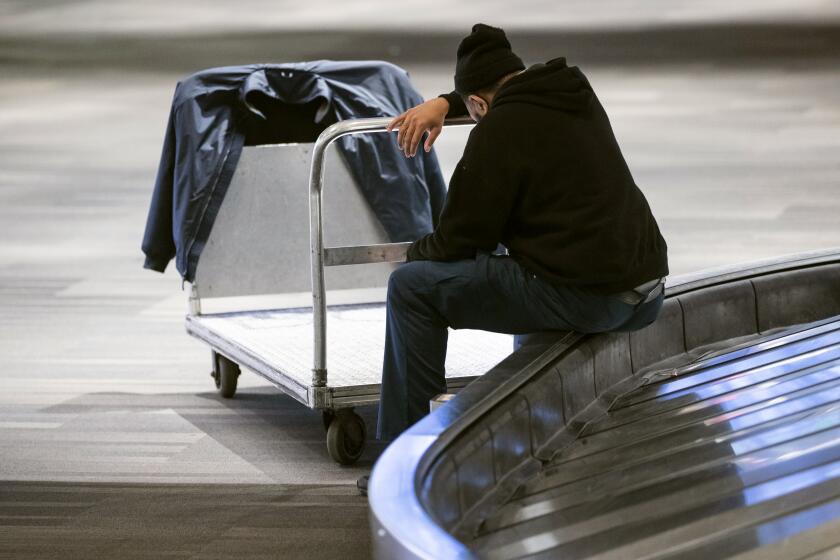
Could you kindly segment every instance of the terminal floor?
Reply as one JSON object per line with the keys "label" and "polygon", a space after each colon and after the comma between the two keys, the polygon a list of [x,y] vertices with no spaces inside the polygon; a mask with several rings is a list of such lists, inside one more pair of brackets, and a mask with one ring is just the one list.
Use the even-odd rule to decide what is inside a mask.
{"label": "terminal floor", "polygon": [[[0,481],[0,559],[101,558],[369,558],[367,500],[359,496],[352,482],[369,469],[379,448],[372,445],[357,467],[342,469],[326,456],[321,417],[266,387],[247,387],[235,400],[223,400],[210,391],[198,390],[191,393],[143,393],[132,387],[122,391],[96,391],[96,379],[85,379],[77,373],[65,382],[36,375],[25,405],[19,387],[14,405],[7,389],[0,419],[0,466],[4,480]],[[73,384],[87,392],[54,405],[35,405],[69,390]],[[369,409],[361,411],[370,427],[376,416]],[[150,374],[149,385],[166,382]],[[134,370],[140,385],[144,375],[140,369]],[[106,378],[105,369],[90,368]]]}
{"label": "terminal floor", "polygon": [[[366,501],[355,494],[354,479],[369,470],[379,450],[373,446],[357,466],[343,469],[328,459],[320,417],[245,373],[237,399],[223,401],[211,390],[209,351],[183,332],[187,295],[172,268],[163,276],[143,270],[139,248],[172,91],[180,73],[109,68],[0,68],[0,355],[0,558],[183,557],[368,557]],[[765,64],[743,68],[709,65],[616,68],[583,66],[608,110],[632,171],[650,201],[669,242],[673,273],[840,244],[838,181],[840,172],[840,77],[834,67]],[[425,96],[449,89],[452,80],[449,62],[408,66]],[[439,139],[444,169],[452,170],[463,137],[454,132]],[[370,424],[376,411],[363,411]]]}
{"label": "terminal floor", "polygon": [[146,484],[29,482],[4,482],[0,488],[0,558],[45,560],[75,558],[131,559],[140,558],[200,559],[249,558],[365,559],[370,557],[366,502],[344,485],[242,485],[194,484],[178,485]]}

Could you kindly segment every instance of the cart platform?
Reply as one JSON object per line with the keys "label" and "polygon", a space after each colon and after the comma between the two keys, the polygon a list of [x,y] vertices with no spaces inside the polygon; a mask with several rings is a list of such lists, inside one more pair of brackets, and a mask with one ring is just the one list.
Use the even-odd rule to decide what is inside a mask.
{"label": "cart platform", "polygon": [[[185,326],[189,334],[205,342],[218,353],[265,378],[302,403],[314,409],[332,409],[378,403],[385,334],[385,304],[358,305],[332,306],[327,308],[328,323],[327,342],[330,363],[326,387],[316,387],[312,385],[313,317],[312,308],[232,312],[209,315],[189,315]],[[459,388],[496,365],[512,351],[512,336],[472,330],[450,330],[446,367],[447,386],[450,390]]]}

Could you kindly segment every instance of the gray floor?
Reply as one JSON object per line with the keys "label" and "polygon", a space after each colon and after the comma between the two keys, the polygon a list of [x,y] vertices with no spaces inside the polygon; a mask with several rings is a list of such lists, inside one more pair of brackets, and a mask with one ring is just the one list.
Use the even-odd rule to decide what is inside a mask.
{"label": "gray floor", "polygon": [[342,485],[200,485],[45,483],[8,482],[3,484],[0,505],[0,558],[64,559],[69,558],[135,559],[144,558],[210,559],[231,558],[275,559],[280,558],[361,559],[370,557],[367,533],[366,502]]}
{"label": "gray floor", "polygon": [[[211,391],[208,350],[183,332],[186,296],[173,269],[161,276],[143,269],[139,248],[171,94],[184,69],[165,64],[131,67],[133,51],[122,54],[131,70],[112,64],[44,64],[44,51],[15,50],[9,34],[4,36],[0,76],[0,355],[5,360],[0,380],[0,558],[140,557],[298,557],[367,556],[366,504],[351,487],[357,476],[369,469],[379,449],[373,446],[356,468],[340,468],[327,458],[321,419],[248,374],[242,376],[239,398],[224,402]],[[840,245],[840,77],[826,57],[755,61],[739,65],[733,60],[589,65],[578,59],[607,108],[633,174],[648,197],[669,243],[673,273],[757,258]],[[450,62],[409,60],[404,63],[424,96],[446,91],[451,83]],[[465,135],[453,132],[439,139],[445,170],[453,168]],[[37,9],[15,31],[31,26],[21,45],[38,44]],[[3,5],[7,13],[26,13],[22,2]],[[38,13],[47,14],[73,2],[54,2]],[[524,46],[546,58],[562,54]],[[74,39],[85,54],[96,48]]]}

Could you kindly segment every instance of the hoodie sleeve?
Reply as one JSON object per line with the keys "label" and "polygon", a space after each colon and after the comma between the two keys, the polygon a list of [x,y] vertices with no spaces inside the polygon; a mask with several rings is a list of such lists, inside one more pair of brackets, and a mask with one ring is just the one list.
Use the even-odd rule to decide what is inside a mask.
{"label": "hoodie sleeve", "polygon": [[449,104],[449,109],[446,117],[449,118],[464,116],[469,115],[462,97],[455,91],[449,92],[451,93],[442,94],[438,96],[447,100]]}
{"label": "hoodie sleeve", "polygon": [[472,258],[480,251],[493,251],[500,241],[512,211],[518,186],[515,156],[506,144],[506,137],[498,122],[491,122],[486,117],[470,134],[464,153],[453,174],[438,225],[434,231],[413,243],[407,252],[407,260],[451,261]]}

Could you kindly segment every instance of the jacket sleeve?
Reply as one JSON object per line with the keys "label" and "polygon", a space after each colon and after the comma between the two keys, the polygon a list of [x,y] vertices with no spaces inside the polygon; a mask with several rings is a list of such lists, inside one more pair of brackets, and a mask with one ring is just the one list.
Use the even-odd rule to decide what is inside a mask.
{"label": "jacket sleeve", "polygon": [[170,260],[175,256],[176,250],[173,238],[173,223],[172,219],[173,203],[175,148],[175,129],[174,122],[175,116],[173,108],[170,113],[154,189],[147,219],[144,237],[142,243],[142,249],[146,256],[144,264],[144,268],[160,272],[164,272]]}
{"label": "jacket sleeve", "polygon": [[449,261],[472,258],[480,251],[494,251],[501,240],[516,200],[518,187],[516,157],[506,142],[506,136],[503,128],[485,118],[470,134],[464,153],[453,174],[439,223],[433,232],[416,241],[408,249],[407,260]]}
{"label": "jacket sleeve", "polygon": [[466,116],[469,114],[467,110],[464,102],[460,95],[455,90],[449,93],[438,95],[449,102],[449,109],[446,116],[448,118]]}

